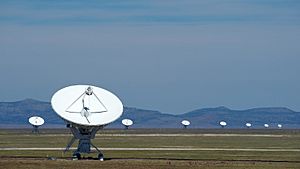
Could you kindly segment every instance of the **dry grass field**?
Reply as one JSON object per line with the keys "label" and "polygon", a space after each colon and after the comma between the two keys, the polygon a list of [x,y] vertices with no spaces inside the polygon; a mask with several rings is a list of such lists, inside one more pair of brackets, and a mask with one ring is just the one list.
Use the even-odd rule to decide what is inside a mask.
{"label": "dry grass field", "polygon": [[[72,136],[68,130],[62,129],[41,129],[39,134],[32,134],[30,129],[2,129],[0,132],[0,164],[1,168],[66,168],[118,168],[127,169],[178,168],[241,168],[260,168],[264,169],[300,168],[300,130],[254,130],[204,129],[139,129],[119,130],[107,129],[99,131],[93,143],[102,149],[105,156],[105,161],[98,161],[94,159],[97,155],[96,153],[87,154],[83,154],[84,160],[73,161],[71,157],[72,150],[66,153],[62,151]],[[78,145],[73,145],[73,149],[77,146]]]}

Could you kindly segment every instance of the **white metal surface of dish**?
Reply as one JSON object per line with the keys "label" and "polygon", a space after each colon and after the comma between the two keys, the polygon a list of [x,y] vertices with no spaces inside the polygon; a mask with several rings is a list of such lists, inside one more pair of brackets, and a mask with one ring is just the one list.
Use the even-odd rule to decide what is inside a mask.
{"label": "white metal surface of dish", "polygon": [[133,121],[130,119],[123,119],[122,122],[122,124],[126,126],[130,126],[133,125]]}
{"label": "white metal surface of dish", "polygon": [[282,128],[282,125],[280,124],[276,125],[279,127],[277,128]]}
{"label": "white metal surface of dish", "polygon": [[226,126],[228,124],[224,121],[221,121],[220,124],[222,126]]}
{"label": "white metal surface of dish", "polygon": [[28,119],[28,120],[30,124],[36,126],[40,126],[44,124],[44,119],[38,116],[33,116]]}
{"label": "white metal surface of dish", "polygon": [[186,126],[190,125],[190,121],[186,120],[183,120],[181,123]]}
{"label": "white metal surface of dish", "polygon": [[248,127],[251,127],[253,125],[250,123],[246,123],[247,128]]}
{"label": "white metal surface of dish", "polygon": [[270,126],[268,124],[264,124],[264,127],[267,128]]}
{"label": "white metal surface of dish", "polygon": [[100,126],[108,124],[118,119],[122,115],[123,109],[123,105],[119,98],[112,93],[104,89],[95,86],[87,85],[73,85],[61,89],[56,92],[53,96],[51,100],[52,107],[55,111],[60,117],[68,122],[74,123],[79,125],[88,126]]}

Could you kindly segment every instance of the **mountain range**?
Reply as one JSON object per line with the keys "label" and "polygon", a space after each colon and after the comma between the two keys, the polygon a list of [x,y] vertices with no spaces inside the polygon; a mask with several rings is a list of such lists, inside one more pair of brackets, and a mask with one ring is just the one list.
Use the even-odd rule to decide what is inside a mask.
{"label": "mountain range", "polygon": [[[223,120],[227,122],[227,128],[245,128],[245,123],[248,122],[252,123],[253,128],[262,128],[265,123],[269,124],[271,128],[277,128],[277,124],[282,124],[284,128],[300,128],[300,112],[296,112],[287,108],[281,107],[256,108],[244,110],[232,110],[223,106],[214,108],[205,108],[194,110],[180,115],[166,114],[158,111],[141,109],[130,107],[124,107],[124,111],[121,117],[117,120],[109,125],[107,126],[110,128],[123,128],[121,121],[122,119],[127,118],[131,119],[135,122],[132,128],[181,128],[182,126],[180,122],[185,119],[189,120],[192,124],[188,128],[219,128],[219,122]],[[28,118],[34,115],[40,116],[45,119],[45,123],[44,127],[64,127],[65,123],[53,110],[50,103],[31,99],[20,100],[22,101],[10,102],[0,102],[0,127],[29,127]]]}

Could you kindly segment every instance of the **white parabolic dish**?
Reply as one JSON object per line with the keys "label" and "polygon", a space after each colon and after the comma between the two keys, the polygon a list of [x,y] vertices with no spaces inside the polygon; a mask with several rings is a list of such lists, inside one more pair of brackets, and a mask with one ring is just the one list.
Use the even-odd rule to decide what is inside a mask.
{"label": "white parabolic dish", "polygon": [[221,121],[220,124],[222,126],[226,126],[228,124],[224,121]]}
{"label": "white parabolic dish", "polygon": [[130,126],[133,125],[133,121],[129,119],[123,119],[122,122],[122,124],[126,126]]}
{"label": "white parabolic dish", "polygon": [[253,125],[250,123],[246,123],[247,128],[248,127],[251,127]]}
{"label": "white parabolic dish", "polygon": [[100,126],[108,124],[118,119],[122,115],[123,109],[123,105],[119,98],[112,93],[104,89],[97,87],[89,85],[73,85],[61,89],[54,94],[51,100],[52,107],[59,116],[65,120],[69,122],[85,126]]}
{"label": "white parabolic dish", "polygon": [[34,126],[40,126],[44,124],[44,119],[38,116],[33,116],[28,119],[29,123],[33,125]]}
{"label": "white parabolic dish", "polygon": [[190,125],[190,122],[187,120],[183,120],[181,123],[186,126]]}
{"label": "white parabolic dish", "polygon": [[264,127],[267,128],[270,126],[268,124],[264,124]]}

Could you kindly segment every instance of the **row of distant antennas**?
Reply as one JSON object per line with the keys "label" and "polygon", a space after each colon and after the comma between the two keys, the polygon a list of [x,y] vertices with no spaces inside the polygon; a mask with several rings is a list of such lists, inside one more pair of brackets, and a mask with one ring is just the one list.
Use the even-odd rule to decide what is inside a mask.
{"label": "row of distant antennas", "polygon": [[[125,129],[127,129],[134,124],[132,120],[130,119],[123,119],[122,122],[123,126],[124,124]],[[184,121],[181,121],[181,123],[183,126],[183,128],[186,128],[191,124],[190,121],[186,120],[182,120]]]}
{"label": "row of distant antennas", "polygon": [[[133,121],[129,119],[125,119],[121,121],[123,122],[122,123],[125,127],[125,129],[129,129],[127,128],[133,124]],[[190,121],[186,120],[182,120],[181,123],[183,125],[183,129],[184,127],[185,129],[191,124]]]}
{"label": "row of distant antennas", "polygon": [[[185,129],[191,124],[190,121],[186,120],[182,120],[184,121],[181,121],[181,123]],[[228,124],[224,121],[220,121],[219,123],[222,128],[226,127],[227,125]],[[251,128],[252,126],[252,124],[248,122],[244,125],[248,128]],[[265,129],[266,128],[269,128],[269,124],[264,124]],[[283,125],[279,124],[276,126],[281,129],[283,127],[281,126]]]}
{"label": "row of distant antennas", "polygon": [[[228,125],[227,124],[225,121],[224,121],[222,121],[219,123],[222,128],[223,128]],[[251,128],[252,126],[252,124],[248,122],[244,125],[248,128]],[[264,124],[265,129],[266,128],[269,128],[269,124]],[[282,124],[278,124],[277,127],[281,129],[282,128]]]}
{"label": "row of distant antennas", "polygon": [[[125,127],[125,129],[129,129],[127,128],[133,124],[132,120],[128,119],[124,119],[123,121],[122,119],[122,123]],[[182,124],[184,129],[185,129],[192,123],[190,121],[186,120],[182,120],[181,123]]]}
{"label": "row of distant antennas", "polygon": [[[33,127],[32,133],[39,133],[38,127],[44,124],[44,122],[45,122],[43,118],[38,116],[33,116],[29,118],[29,122]],[[129,119],[123,119],[122,122],[123,126],[124,124],[125,129],[127,129],[131,126],[133,125],[133,120]],[[182,120],[181,123],[185,129],[191,124],[191,122],[187,120]],[[220,121],[219,123],[222,128],[226,127],[227,125],[228,124],[224,121]],[[251,123],[247,123],[244,125],[248,128],[251,128],[252,126],[252,124]],[[266,128],[269,128],[269,124],[264,124],[265,129]],[[282,128],[282,125],[280,124],[277,125],[278,128]]]}

